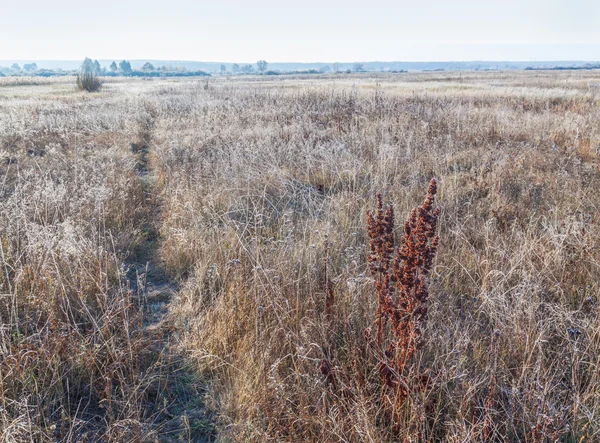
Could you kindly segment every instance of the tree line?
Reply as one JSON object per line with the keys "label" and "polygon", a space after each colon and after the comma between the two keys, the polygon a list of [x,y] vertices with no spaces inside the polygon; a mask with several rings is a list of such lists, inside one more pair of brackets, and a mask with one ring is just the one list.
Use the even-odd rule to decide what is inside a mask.
{"label": "tree line", "polygon": [[[18,63],[13,63],[10,68],[0,67],[0,76],[12,75],[42,76],[46,77],[72,75],[85,76],[89,78],[94,77],[129,76],[136,77],[172,77],[195,76],[211,76],[207,72],[199,70],[189,70],[185,67],[169,65],[155,66],[150,62],[145,62],[141,67],[133,68],[129,60],[113,61],[107,66],[102,66],[98,60],[93,60],[86,57],[79,70],[47,69],[39,69],[35,62],[25,64],[21,67]],[[254,64],[244,64],[234,63],[230,65],[221,64],[218,71],[212,72],[222,75],[241,75],[245,74],[278,75],[283,73],[290,74],[301,74],[338,73],[365,72],[364,64],[355,62],[351,68],[342,69],[341,64],[337,63],[322,66],[318,69],[312,69],[284,72],[269,69],[269,63],[265,60],[259,60]]]}

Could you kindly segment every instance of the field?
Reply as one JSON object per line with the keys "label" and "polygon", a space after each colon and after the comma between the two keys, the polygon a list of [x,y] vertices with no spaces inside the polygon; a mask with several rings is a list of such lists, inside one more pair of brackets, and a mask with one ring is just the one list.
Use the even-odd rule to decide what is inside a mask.
{"label": "field", "polygon": [[[109,79],[99,93],[77,92],[73,79],[0,79],[0,442],[103,441],[127,442],[208,441],[600,442],[600,75],[597,71],[511,72],[449,72],[186,79]],[[388,356],[374,345],[380,276],[371,270],[367,211],[377,208],[376,194],[395,208],[397,245],[412,209],[422,204],[433,177],[437,180],[439,246],[428,277],[427,316],[419,320],[420,337],[404,366],[385,366]],[[389,326],[383,331],[386,344],[398,338]]]}

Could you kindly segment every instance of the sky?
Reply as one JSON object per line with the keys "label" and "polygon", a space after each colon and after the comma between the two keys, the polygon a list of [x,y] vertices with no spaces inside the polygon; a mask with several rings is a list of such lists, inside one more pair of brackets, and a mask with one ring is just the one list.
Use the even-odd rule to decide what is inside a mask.
{"label": "sky", "polygon": [[303,0],[299,1],[269,0],[230,1],[226,0],[102,0],[98,1],[64,0],[0,0],[0,60],[80,60],[87,56],[96,59],[143,59],[254,62],[259,59],[275,62],[431,61],[506,60],[522,61],[571,60],[600,60],[600,0],[369,0]]}

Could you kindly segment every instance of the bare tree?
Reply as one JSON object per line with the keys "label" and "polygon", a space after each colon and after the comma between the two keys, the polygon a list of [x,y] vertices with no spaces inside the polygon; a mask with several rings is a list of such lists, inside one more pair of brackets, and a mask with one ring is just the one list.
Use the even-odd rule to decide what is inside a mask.
{"label": "bare tree", "polygon": [[256,62],[257,67],[260,72],[263,73],[265,72],[268,66],[268,62],[264,60],[260,60]]}
{"label": "bare tree", "polygon": [[141,70],[147,72],[154,71],[155,69],[155,68],[150,62],[146,62],[142,67]]}

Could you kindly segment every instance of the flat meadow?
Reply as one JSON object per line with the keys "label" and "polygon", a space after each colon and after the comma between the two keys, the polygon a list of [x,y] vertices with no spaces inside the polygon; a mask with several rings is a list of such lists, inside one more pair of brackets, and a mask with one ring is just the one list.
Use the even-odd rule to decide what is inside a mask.
{"label": "flat meadow", "polygon": [[[443,72],[211,77],[198,79],[107,79],[99,93],[77,92],[74,79],[0,78],[0,442],[106,441],[133,442],[203,441],[600,442],[600,72],[582,71]],[[382,293],[385,253],[375,249],[385,228],[396,237],[388,254],[410,241],[410,212],[424,203],[432,177],[437,185],[431,233],[440,237],[431,253],[431,266],[416,279],[417,290],[404,302],[400,276]],[[367,211],[377,209],[379,193],[382,214],[391,203],[396,220],[367,218]],[[419,299],[418,316],[410,306]],[[379,221],[381,232],[368,227]]]}

